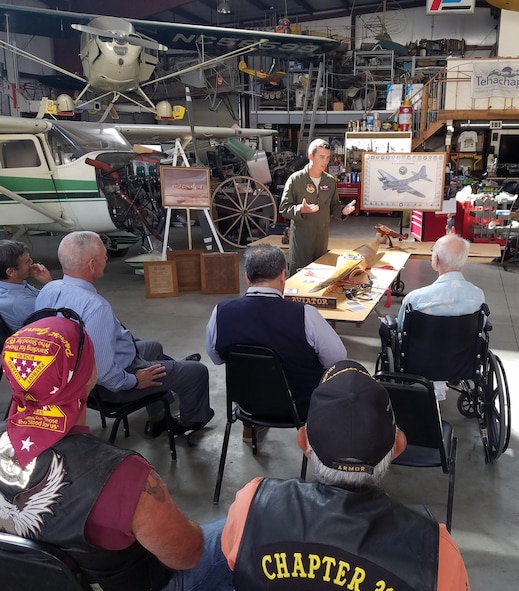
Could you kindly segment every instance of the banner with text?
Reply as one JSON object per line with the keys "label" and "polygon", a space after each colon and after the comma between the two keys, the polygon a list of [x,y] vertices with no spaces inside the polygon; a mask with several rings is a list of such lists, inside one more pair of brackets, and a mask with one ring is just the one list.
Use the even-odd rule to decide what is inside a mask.
{"label": "banner with text", "polygon": [[471,83],[473,98],[480,98],[496,96],[512,96],[516,97],[519,90],[519,67],[517,67],[517,61],[513,62],[502,61],[497,61],[478,63],[474,62]]}

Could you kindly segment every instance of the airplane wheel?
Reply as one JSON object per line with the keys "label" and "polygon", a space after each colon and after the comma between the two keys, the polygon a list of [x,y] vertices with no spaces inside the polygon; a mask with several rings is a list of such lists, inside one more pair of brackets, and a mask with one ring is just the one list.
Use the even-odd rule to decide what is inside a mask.
{"label": "airplane wheel", "polygon": [[277,220],[277,205],[270,191],[263,183],[259,182],[248,176],[236,176],[225,180],[216,187],[211,197],[211,216],[218,234],[222,240],[233,246],[245,248],[253,241],[267,236],[269,227]]}

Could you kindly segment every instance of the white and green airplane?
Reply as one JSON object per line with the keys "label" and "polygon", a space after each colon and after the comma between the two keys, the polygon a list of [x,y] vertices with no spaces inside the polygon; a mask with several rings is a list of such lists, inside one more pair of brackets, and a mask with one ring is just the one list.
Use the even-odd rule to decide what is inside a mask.
{"label": "white and green airplane", "polygon": [[160,181],[160,161],[164,154],[137,154],[133,148],[133,144],[158,143],[173,143],[179,137],[183,145],[188,143],[194,133],[197,137],[212,138],[247,137],[271,135],[275,130],[238,128],[165,125],[125,125],[8,117],[0,117],[0,226],[15,226],[19,228],[17,236],[26,231],[53,232],[65,232],[84,229],[98,232],[107,236],[112,250],[127,248],[129,242],[135,242],[133,235],[144,237],[151,235],[160,240],[163,234],[165,215],[162,205]]}

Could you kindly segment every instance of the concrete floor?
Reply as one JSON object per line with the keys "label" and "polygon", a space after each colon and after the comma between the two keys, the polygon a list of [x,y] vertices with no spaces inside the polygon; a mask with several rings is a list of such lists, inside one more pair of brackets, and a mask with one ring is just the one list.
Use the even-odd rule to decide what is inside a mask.
{"label": "concrete floor", "polygon": [[[261,441],[258,455],[253,457],[250,448],[242,442],[240,425],[233,426],[219,506],[213,506],[212,499],[225,423],[225,379],[223,366],[214,366],[205,353],[205,326],[214,305],[226,296],[182,292],[179,297],[162,299],[145,299],[144,277],[136,275],[123,259],[109,259],[105,277],[98,283],[98,289],[111,303],[120,320],[138,337],[162,341],[166,352],[177,359],[193,352],[200,352],[210,371],[211,403],[217,414],[208,426],[193,437],[194,447],[188,447],[185,437],[177,438],[178,462],[171,463],[166,434],[154,440],[146,440],[141,436],[146,416],[144,411],[131,416],[131,437],[125,439],[121,430],[116,444],[137,450],[153,463],[166,482],[176,502],[194,519],[202,522],[225,516],[236,491],[255,476],[295,477],[299,474],[301,457],[295,442],[295,431],[270,430]],[[473,591],[516,589],[519,575],[519,513],[517,500],[519,476],[515,462],[519,449],[518,434],[514,427],[519,424],[516,388],[519,377],[519,311],[518,307],[519,267],[513,267],[507,272],[497,264],[471,263],[465,267],[465,277],[485,290],[494,329],[491,335],[491,348],[504,362],[512,400],[512,435],[508,451],[494,464],[486,466],[475,420],[462,417],[457,411],[455,396],[440,404],[444,418],[452,423],[459,442],[453,525],[453,534],[465,559]],[[425,502],[439,520],[444,521],[447,480],[440,469],[418,470],[393,466],[385,482],[388,493],[404,502]],[[349,356],[373,371],[379,347],[377,315],[373,313],[361,327],[339,322],[336,328],[346,344]],[[353,218],[341,223],[332,223],[332,234],[370,239],[374,236],[373,225],[379,221],[398,230],[399,220],[395,218],[370,216]],[[45,263],[57,279],[61,275],[56,253],[59,237],[34,237],[30,239],[34,260]],[[407,291],[431,282],[436,278],[428,261],[409,260],[402,274]],[[187,249],[187,234],[184,228],[172,228],[170,243],[174,248]],[[89,421],[94,433],[107,438],[97,414],[89,410]],[[6,381],[0,382],[0,410],[2,416],[8,399]],[[193,228],[193,247],[203,248],[199,228]],[[397,314],[400,298],[394,298],[389,313]],[[242,293],[246,286],[241,278]],[[139,254],[135,248],[130,254]]]}

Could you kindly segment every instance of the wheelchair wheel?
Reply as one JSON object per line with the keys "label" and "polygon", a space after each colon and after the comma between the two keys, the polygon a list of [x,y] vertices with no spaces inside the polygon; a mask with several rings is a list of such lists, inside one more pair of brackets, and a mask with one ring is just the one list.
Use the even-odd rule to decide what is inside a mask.
{"label": "wheelchair wheel", "polygon": [[507,381],[502,362],[492,351],[488,351],[485,363],[485,378],[483,396],[483,412],[482,421],[485,427],[488,440],[488,454],[491,461],[497,459],[507,448],[510,440],[511,420],[510,398]]}
{"label": "wheelchair wheel", "polygon": [[457,407],[460,414],[468,418],[474,418],[476,415],[476,398],[477,394],[476,385],[471,388],[471,384],[467,381],[460,382],[460,388],[449,386],[460,393],[457,400]]}
{"label": "wheelchair wheel", "polygon": [[394,357],[392,349],[389,347],[387,347],[379,353],[376,362],[375,369],[375,373],[380,371],[389,372],[394,372],[395,370]]}

